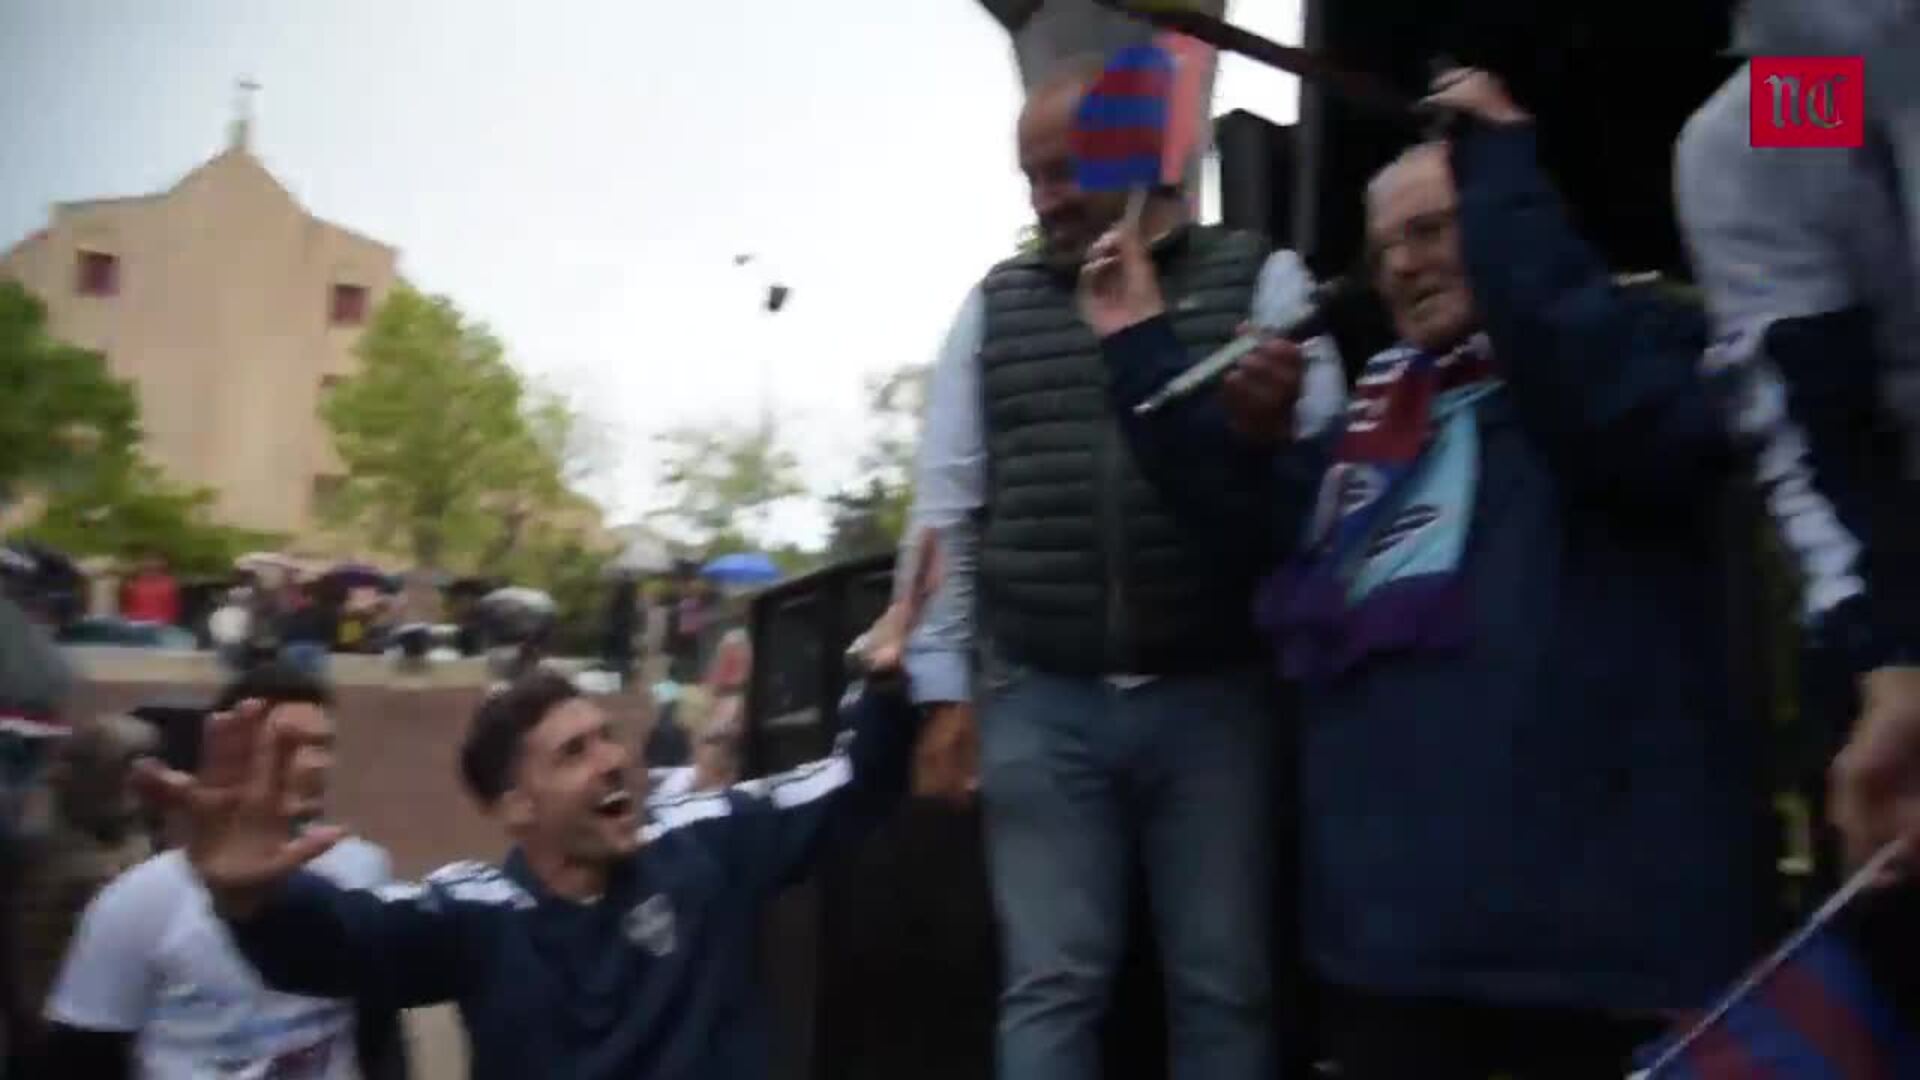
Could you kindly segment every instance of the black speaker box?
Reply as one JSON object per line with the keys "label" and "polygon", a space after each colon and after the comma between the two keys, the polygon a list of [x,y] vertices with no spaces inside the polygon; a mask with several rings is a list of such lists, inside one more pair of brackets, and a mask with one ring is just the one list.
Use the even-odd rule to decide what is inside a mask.
{"label": "black speaker box", "polygon": [[[768,914],[762,945],[763,969],[774,1011],[776,1075],[783,1080],[986,1080],[993,1075],[993,1037],[998,977],[997,946],[978,812],[910,799],[871,834],[847,848],[831,852],[811,880],[780,896]],[[754,776],[779,771],[826,754],[840,728],[834,707],[847,683],[842,656],[854,637],[882,613],[891,595],[891,559],[883,557],[838,566],[771,589],[755,599],[751,614],[754,666],[748,697],[747,764]],[[1164,1075],[1165,1043],[1158,979],[1143,932],[1131,944],[1104,1036],[1110,1076],[1153,1080]],[[1136,913],[1145,910],[1136,889]]]}

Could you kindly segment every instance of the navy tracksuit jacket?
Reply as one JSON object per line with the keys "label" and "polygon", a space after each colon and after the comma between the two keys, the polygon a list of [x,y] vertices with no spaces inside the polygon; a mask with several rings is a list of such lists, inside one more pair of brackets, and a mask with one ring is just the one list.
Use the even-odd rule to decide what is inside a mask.
{"label": "navy tracksuit jacket", "polygon": [[261,913],[231,928],[242,951],[275,989],[407,1008],[454,1001],[469,1035],[471,1074],[477,1080],[726,1080],[769,1076],[769,1045],[755,969],[755,945],[762,906],[781,886],[804,875],[830,835],[885,812],[903,792],[917,715],[901,693],[871,691],[842,709],[851,729],[832,756],[784,774],[655,806],[644,846],[615,873],[602,900],[587,905],[548,895],[515,850],[500,867],[464,862],[437,871],[424,881],[368,891],[343,889],[313,875],[297,874]]}

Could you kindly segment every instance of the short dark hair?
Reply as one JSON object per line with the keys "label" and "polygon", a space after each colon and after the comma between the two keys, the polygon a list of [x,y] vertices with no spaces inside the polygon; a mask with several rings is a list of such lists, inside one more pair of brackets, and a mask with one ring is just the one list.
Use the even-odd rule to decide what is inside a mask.
{"label": "short dark hair", "polygon": [[460,752],[461,776],[471,795],[484,807],[491,807],[508,790],[525,735],[544,720],[557,707],[584,694],[568,676],[546,669],[536,669],[489,695],[476,710]]}
{"label": "short dark hair", "polygon": [[283,704],[310,704],[330,709],[334,702],[332,691],[324,679],[282,661],[270,660],[249,668],[222,689],[211,707],[213,712],[225,712],[248,700],[259,700],[270,709]]}

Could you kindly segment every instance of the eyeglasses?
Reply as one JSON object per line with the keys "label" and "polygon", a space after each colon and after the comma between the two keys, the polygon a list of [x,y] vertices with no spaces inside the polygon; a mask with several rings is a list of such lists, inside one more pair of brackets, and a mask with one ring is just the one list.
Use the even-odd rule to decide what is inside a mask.
{"label": "eyeglasses", "polygon": [[1370,235],[1367,242],[1366,258],[1369,268],[1377,271],[1396,248],[1403,246],[1418,252],[1431,252],[1451,236],[1457,222],[1457,207],[1450,206],[1411,217],[1394,230],[1384,235]]}

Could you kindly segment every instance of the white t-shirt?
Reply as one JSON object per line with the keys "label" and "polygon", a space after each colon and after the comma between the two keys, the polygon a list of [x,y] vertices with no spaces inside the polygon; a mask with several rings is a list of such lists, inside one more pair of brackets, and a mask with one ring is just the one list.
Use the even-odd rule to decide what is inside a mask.
{"label": "white t-shirt", "polygon": [[[237,950],[183,853],[171,851],[152,857],[111,882],[87,907],[47,1007],[48,1020],[87,1031],[137,1033],[137,1075],[148,1080],[350,1080],[358,1076],[353,1005],[348,1001],[301,997],[268,990]],[[347,887],[370,888],[390,880],[390,859],[380,847],[350,837],[310,864],[309,869]]]}

